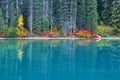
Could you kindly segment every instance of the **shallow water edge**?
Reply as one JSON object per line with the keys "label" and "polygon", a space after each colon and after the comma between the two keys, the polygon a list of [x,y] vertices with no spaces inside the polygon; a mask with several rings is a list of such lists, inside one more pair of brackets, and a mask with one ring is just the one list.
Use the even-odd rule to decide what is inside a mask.
{"label": "shallow water edge", "polygon": [[[79,38],[67,37],[60,37],[56,38],[46,37],[29,37],[25,38],[0,38],[1,39],[19,39],[17,40],[21,39],[25,40],[32,39],[39,39],[37,40],[41,39],[39,40],[44,39],[54,39],[52,40],[56,39],[55,40],[59,39],[63,40],[61,39],[65,40],[70,39],[76,39],[74,40],[81,39],[91,39],[89,38]],[[115,39],[120,39],[120,37],[103,37],[100,39],[98,40],[105,39],[112,39],[110,40]],[[93,38],[93,40],[94,40],[94,39]]]}

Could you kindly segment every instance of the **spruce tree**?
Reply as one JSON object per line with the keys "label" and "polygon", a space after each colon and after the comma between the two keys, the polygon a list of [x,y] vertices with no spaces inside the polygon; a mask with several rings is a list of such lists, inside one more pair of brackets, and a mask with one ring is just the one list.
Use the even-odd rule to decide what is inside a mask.
{"label": "spruce tree", "polygon": [[2,1],[2,0],[0,0],[0,7],[1,9]]}
{"label": "spruce tree", "polygon": [[85,5],[85,0],[78,0],[77,3],[77,28],[80,29],[86,28],[85,27],[86,24],[85,21],[86,23],[85,19],[86,15],[84,14],[86,14]]}
{"label": "spruce tree", "polygon": [[1,3],[2,1],[1,7],[4,15],[5,25],[6,26],[10,25],[9,24],[9,0],[2,0]]}
{"label": "spruce tree", "polygon": [[112,15],[112,10],[111,12],[113,5],[114,4],[112,4],[114,0],[97,0],[98,4],[98,8],[97,8],[99,16],[99,21],[104,23],[106,25],[110,25],[110,21],[112,20],[110,16]]}
{"label": "spruce tree", "polygon": [[120,0],[115,0],[113,3],[112,14],[110,23],[112,27],[118,27],[116,28],[120,29]]}
{"label": "spruce tree", "polygon": [[16,1],[10,0],[9,1],[9,10],[8,8],[9,14],[9,20],[8,25],[14,27],[18,26],[17,25],[17,20],[19,16],[18,17],[20,9],[21,8],[19,8],[17,0]]}
{"label": "spruce tree", "polygon": [[76,27],[76,19],[77,15],[76,17],[77,13],[77,0],[54,0],[54,5],[53,12],[54,20],[53,18],[54,22],[54,25],[58,27],[60,27],[58,28],[62,30],[61,31],[65,34],[68,32],[72,31],[73,28],[75,31]]}
{"label": "spruce tree", "polygon": [[62,6],[62,0],[53,0],[53,21],[54,25],[53,23],[54,26],[59,28],[60,29],[61,28],[63,23],[63,19]]}
{"label": "spruce tree", "polygon": [[29,19],[28,21],[29,17],[28,19],[29,15],[29,0],[24,0],[22,1],[23,3],[21,5],[21,10],[23,11],[21,11],[23,15],[24,20],[24,24],[25,28],[29,29],[30,31],[28,24]]}
{"label": "spruce tree", "polygon": [[96,0],[86,0],[85,3],[86,8],[85,6],[86,14],[86,21],[85,19],[86,23],[87,24],[85,24],[87,29],[92,31],[93,32],[94,32],[96,27],[97,27],[98,18],[97,9],[97,4]]}
{"label": "spruce tree", "polygon": [[3,15],[1,8],[0,9],[0,27],[3,27],[4,26],[4,22]]}
{"label": "spruce tree", "polygon": [[44,31],[43,24],[43,0],[33,0],[33,32],[36,33],[42,33],[40,32]]}
{"label": "spruce tree", "polygon": [[63,33],[66,34],[69,29],[70,25],[70,18],[71,16],[69,12],[70,10],[70,5],[69,7],[70,4],[70,0],[63,0],[62,5],[63,3],[62,10],[62,14],[63,20],[61,21],[63,21],[62,25],[62,29],[61,27]]}

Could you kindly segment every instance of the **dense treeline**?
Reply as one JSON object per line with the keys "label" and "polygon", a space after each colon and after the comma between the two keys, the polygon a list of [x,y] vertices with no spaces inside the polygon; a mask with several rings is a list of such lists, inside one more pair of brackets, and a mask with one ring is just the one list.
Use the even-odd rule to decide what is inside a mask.
{"label": "dense treeline", "polygon": [[22,15],[23,15],[24,22],[25,24],[25,28],[29,30],[32,33],[38,33],[51,31],[52,33],[53,28],[56,27],[63,33],[67,33],[71,31],[83,29],[91,30],[89,31],[95,32],[97,25],[104,25],[109,26],[115,28],[117,28],[119,32],[120,26],[120,0],[0,0],[0,27],[6,26],[7,27],[11,26],[16,27],[17,25],[17,21],[21,14]]}

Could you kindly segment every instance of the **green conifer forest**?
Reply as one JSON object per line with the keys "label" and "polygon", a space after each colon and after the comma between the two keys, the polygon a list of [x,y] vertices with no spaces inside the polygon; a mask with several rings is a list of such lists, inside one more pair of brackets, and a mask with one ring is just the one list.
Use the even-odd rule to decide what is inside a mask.
{"label": "green conifer forest", "polygon": [[[116,36],[119,37],[120,35],[120,0],[0,0],[0,37],[25,37],[30,36],[51,37],[70,36],[74,34],[75,35],[82,37],[86,37],[85,33],[97,34],[104,37],[112,36]],[[89,34],[86,36],[89,37]]]}

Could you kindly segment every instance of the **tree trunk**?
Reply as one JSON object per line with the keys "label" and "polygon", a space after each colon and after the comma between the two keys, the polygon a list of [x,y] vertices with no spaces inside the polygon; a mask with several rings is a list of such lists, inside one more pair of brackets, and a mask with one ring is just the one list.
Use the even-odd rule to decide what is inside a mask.
{"label": "tree trunk", "polygon": [[16,16],[19,17],[19,9],[18,0],[16,0]]}
{"label": "tree trunk", "polygon": [[50,31],[52,32],[53,26],[53,0],[50,0],[50,20],[51,26],[50,29],[51,27]]}
{"label": "tree trunk", "polygon": [[8,26],[9,14],[9,2],[10,1],[6,0],[6,5],[5,3],[6,8],[5,19],[5,25]]}
{"label": "tree trunk", "polygon": [[33,0],[29,0],[29,20],[28,18],[29,22],[28,20],[30,32],[32,35],[33,23]]}

